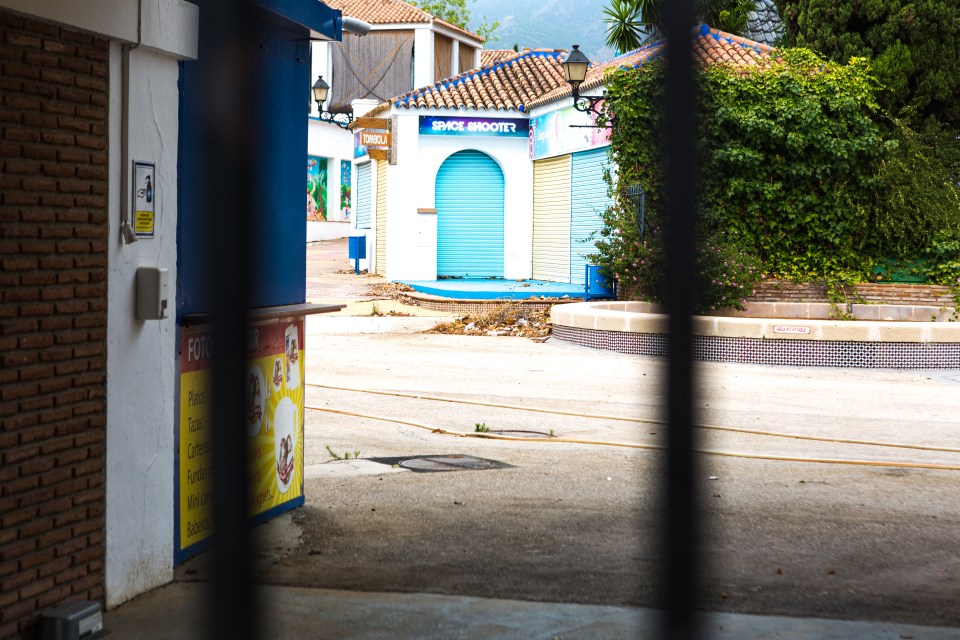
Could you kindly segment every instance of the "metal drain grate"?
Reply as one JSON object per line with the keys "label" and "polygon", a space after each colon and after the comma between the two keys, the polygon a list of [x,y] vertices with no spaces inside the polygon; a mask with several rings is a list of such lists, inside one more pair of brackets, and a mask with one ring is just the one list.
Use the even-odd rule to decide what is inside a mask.
{"label": "metal drain grate", "polygon": [[413,456],[398,458],[375,458],[371,460],[384,464],[395,465],[417,472],[441,472],[471,470],[485,470],[510,468],[510,465],[497,461],[460,454],[445,455]]}

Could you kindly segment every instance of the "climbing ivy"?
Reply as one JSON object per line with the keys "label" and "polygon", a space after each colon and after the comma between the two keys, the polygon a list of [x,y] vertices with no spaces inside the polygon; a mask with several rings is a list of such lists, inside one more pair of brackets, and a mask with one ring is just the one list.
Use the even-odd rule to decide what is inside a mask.
{"label": "climbing ivy", "polygon": [[[937,179],[940,166],[918,161],[922,146],[901,122],[892,128],[874,98],[879,87],[864,59],[853,58],[846,64],[832,63],[805,49],[779,50],[777,59],[765,66],[747,68],[715,63],[698,74],[699,233],[701,241],[697,259],[701,310],[740,305],[760,276],[823,282],[836,288],[870,278],[871,267],[889,257],[928,258],[929,275],[954,279],[952,241],[960,239],[960,201],[946,174]],[[664,61],[655,61],[637,69],[612,71],[608,77],[606,109],[616,116],[609,153],[618,171],[608,176],[614,199],[597,242],[601,270],[618,281],[626,295],[653,300],[663,300],[664,141],[663,137]],[[629,187],[643,189],[646,204],[642,233]],[[939,238],[940,253],[933,256],[932,238]],[[920,185],[924,193],[911,193],[911,185]]]}

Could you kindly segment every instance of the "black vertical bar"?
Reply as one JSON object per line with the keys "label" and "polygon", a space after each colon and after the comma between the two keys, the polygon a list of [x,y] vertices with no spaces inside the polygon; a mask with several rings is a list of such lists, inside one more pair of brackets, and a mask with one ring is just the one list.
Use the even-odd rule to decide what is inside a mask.
{"label": "black vertical bar", "polygon": [[246,341],[251,269],[249,264],[254,195],[252,140],[256,130],[255,105],[251,57],[254,44],[251,4],[245,0],[208,0],[201,3],[201,87],[203,175],[203,211],[210,226],[207,270],[211,295],[213,357],[212,361],[213,499],[213,577],[207,633],[209,638],[254,639],[255,610],[251,584],[252,572],[248,536],[248,438],[243,436],[244,378],[247,356]]}
{"label": "black vertical bar", "polygon": [[667,64],[665,110],[667,235],[667,307],[669,315],[670,347],[668,383],[668,429],[667,474],[664,499],[667,507],[663,546],[665,552],[662,581],[666,611],[662,636],[674,640],[698,637],[696,621],[698,540],[695,533],[697,512],[694,479],[693,407],[695,387],[692,346],[692,318],[695,302],[694,259],[696,214],[695,107],[695,82],[692,49],[693,44],[694,4],[692,0],[672,0],[666,3]]}

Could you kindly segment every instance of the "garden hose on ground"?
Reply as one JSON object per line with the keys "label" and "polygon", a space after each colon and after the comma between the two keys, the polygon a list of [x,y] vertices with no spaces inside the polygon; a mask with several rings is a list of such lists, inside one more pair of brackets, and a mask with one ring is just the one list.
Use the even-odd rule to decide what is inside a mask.
{"label": "garden hose on ground", "polygon": [[[504,436],[489,433],[453,431],[416,422],[337,409],[305,405],[306,409],[395,423],[428,430],[434,433],[459,437],[470,437],[530,443],[537,442],[566,443],[663,451],[668,449],[661,445],[604,441],[554,437],[536,438]],[[703,449],[694,449],[695,453],[718,456],[761,460],[878,467],[888,467],[939,470],[960,471],[960,465],[951,465],[915,462],[857,460],[800,457],[720,451]]]}
{"label": "garden hose on ground", "polygon": [[[352,392],[461,404],[568,416],[656,425],[666,425],[663,420],[582,413],[518,405],[509,405],[469,400],[465,400],[396,392],[343,387],[306,382],[306,386]],[[904,443],[896,443],[849,439],[786,433],[746,428],[702,424],[693,426],[700,429],[784,438],[834,443],[954,453],[960,454],[960,449],[954,448]]]}

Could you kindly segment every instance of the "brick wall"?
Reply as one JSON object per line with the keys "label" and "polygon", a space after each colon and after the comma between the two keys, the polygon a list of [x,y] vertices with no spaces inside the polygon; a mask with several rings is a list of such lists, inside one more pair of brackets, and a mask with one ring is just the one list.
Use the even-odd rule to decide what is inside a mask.
{"label": "brick wall", "polygon": [[[874,303],[953,307],[954,303],[948,287],[937,285],[886,284],[871,283],[856,284],[855,290],[848,290],[849,301],[855,302],[859,298]],[[755,288],[756,294],[747,299],[759,302],[830,302],[825,286],[811,283],[794,283],[786,281],[767,281],[758,284]]]}
{"label": "brick wall", "polygon": [[0,249],[0,453],[0,638],[29,638],[37,636],[37,611],[69,599],[102,600],[104,572],[107,148],[108,41],[0,11]]}

